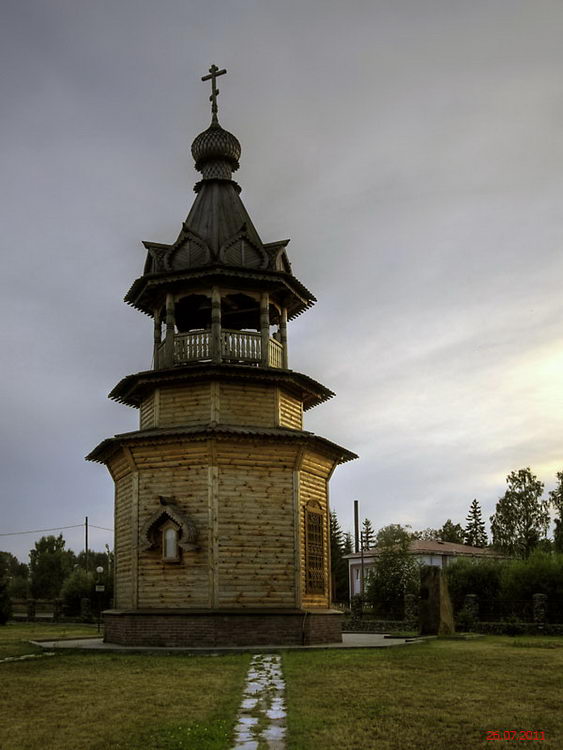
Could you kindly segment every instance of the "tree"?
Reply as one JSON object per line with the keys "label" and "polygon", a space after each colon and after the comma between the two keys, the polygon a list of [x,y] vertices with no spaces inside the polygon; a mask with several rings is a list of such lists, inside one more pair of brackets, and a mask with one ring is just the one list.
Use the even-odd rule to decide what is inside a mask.
{"label": "tree", "polygon": [[483,547],[487,546],[487,537],[485,529],[485,525],[482,519],[481,507],[475,498],[471,503],[466,520],[466,525],[464,535],[465,543],[472,546],[479,547]]}
{"label": "tree", "polygon": [[0,578],[0,625],[5,625],[12,613],[11,602],[8,591],[8,581],[6,577]]}
{"label": "tree", "polygon": [[553,543],[554,550],[557,552],[563,553],[563,471],[561,472],[557,472],[556,477],[558,483],[554,490],[550,491],[549,496],[550,502],[557,514],[554,520],[555,525]]}
{"label": "tree", "polygon": [[9,580],[9,557],[14,557],[9,553],[0,553],[0,625],[5,625],[7,621],[11,616],[11,602],[8,590]]}
{"label": "tree", "polygon": [[[106,573],[111,568],[113,555],[112,553],[90,550],[89,548],[88,553],[88,572],[94,572],[97,567],[103,567]],[[86,554],[83,549],[77,556],[76,562],[79,568],[86,570]]]}
{"label": "tree", "polygon": [[368,550],[374,545],[375,537],[375,533],[372,524],[370,520],[365,518],[362,525],[361,538],[364,550]]}
{"label": "tree", "polygon": [[351,554],[353,551],[353,545],[352,536],[350,532],[346,532],[344,535],[343,548],[343,554]]}
{"label": "tree", "polygon": [[330,511],[330,532],[331,562],[333,597],[334,602],[347,602],[349,598],[348,567],[347,560],[342,556],[345,554],[343,534],[337,517],[335,511]]}
{"label": "tree", "polygon": [[438,530],[439,539],[445,542],[455,543],[460,544],[464,544],[464,531],[462,526],[458,523],[454,524],[451,519],[447,519],[442,528]]}
{"label": "tree", "polygon": [[376,547],[377,553],[370,577],[367,589],[367,598],[377,608],[378,603],[385,602],[400,602],[406,593],[417,593],[419,586],[419,567],[415,558],[410,552],[410,546],[413,536],[410,531],[398,524],[391,524],[380,529],[376,536]]}
{"label": "tree", "polygon": [[73,552],[65,549],[65,541],[60,533],[58,537],[52,536],[43,537],[35,543],[34,549],[30,550],[30,581],[31,593],[33,597],[51,599],[58,597],[63,583],[76,563],[76,558]]}
{"label": "tree", "polygon": [[25,563],[20,563],[16,556],[9,552],[4,551],[0,551],[0,576],[5,575],[12,578],[15,577],[27,577],[28,573],[28,567]]}
{"label": "tree", "polygon": [[511,472],[507,477],[508,488],[503,496],[497,502],[496,511],[491,518],[491,529],[493,540],[493,544],[499,551],[512,555],[527,558],[531,552],[546,535],[549,522],[549,501],[541,499],[545,485],[534,476],[529,467]]}
{"label": "tree", "polygon": [[438,530],[428,527],[425,529],[412,532],[412,538],[425,541],[434,541],[440,539],[440,533]]}
{"label": "tree", "polygon": [[11,552],[0,551],[0,579],[4,580],[7,587],[8,594],[11,599],[26,598],[28,586],[28,566],[20,562]]}

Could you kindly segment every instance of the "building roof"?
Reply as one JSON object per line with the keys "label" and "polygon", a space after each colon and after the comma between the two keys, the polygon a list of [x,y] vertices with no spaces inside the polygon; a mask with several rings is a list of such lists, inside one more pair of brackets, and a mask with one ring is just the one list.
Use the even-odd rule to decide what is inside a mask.
{"label": "building roof", "polygon": [[275,428],[243,427],[211,423],[207,425],[188,427],[155,428],[119,434],[114,437],[103,440],[91,453],[86,456],[86,460],[103,463],[122,446],[138,442],[151,444],[174,441],[186,437],[205,440],[214,437],[221,438],[228,438],[293,441],[308,443],[327,453],[336,459],[339,464],[358,458],[356,454],[324,438],[318,436],[310,432],[279,427]]}
{"label": "building roof", "polygon": [[202,178],[195,186],[196,198],[175,242],[171,245],[155,242],[144,242],[147,254],[143,275],[135,281],[124,300],[141,311],[151,314],[158,301],[160,288],[173,282],[193,280],[191,274],[195,271],[204,276],[225,270],[265,275],[266,284],[277,281],[285,299],[289,317],[295,317],[315,302],[315,298],[293,275],[286,249],[289,239],[263,243],[240,197],[240,186],[232,180],[232,172],[238,168],[241,149],[238,138],[222,128],[214,114],[212,124],[194,139],[192,150],[196,169],[201,172]]}
{"label": "building roof", "polygon": [[335,395],[332,391],[308,376],[294,371],[274,368],[257,368],[250,365],[224,363],[219,366],[209,363],[201,363],[197,362],[183,367],[163,370],[150,370],[126,376],[110,391],[109,398],[132,407],[139,407],[143,398],[157,386],[175,385],[179,383],[203,381],[207,382],[215,376],[225,381],[234,381],[243,382],[249,380],[253,382],[272,383],[285,388],[303,401],[303,407],[305,411],[326,401]]}
{"label": "building roof", "polygon": [[[414,555],[438,555],[453,556],[498,558],[503,557],[495,551],[489,548],[476,547],[469,545],[446,542],[439,540],[425,540],[413,539],[409,546],[409,552]],[[377,547],[363,551],[364,558],[378,556],[380,552]],[[362,552],[347,554],[345,557],[349,559],[360,559]]]}

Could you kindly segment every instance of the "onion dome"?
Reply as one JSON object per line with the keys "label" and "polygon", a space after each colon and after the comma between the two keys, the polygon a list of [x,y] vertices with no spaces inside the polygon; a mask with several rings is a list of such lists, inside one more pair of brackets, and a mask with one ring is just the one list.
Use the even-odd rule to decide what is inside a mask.
{"label": "onion dome", "polygon": [[232,172],[236,171],[239,167],[239,160],[241,152],[241,147],[237,138],[232,134],[221,127],[218,122],[213,122],[210,126],[196,137],[191,146],[192,155],[195,161],[195,168],[202,173],[203,179],[231,179]]}

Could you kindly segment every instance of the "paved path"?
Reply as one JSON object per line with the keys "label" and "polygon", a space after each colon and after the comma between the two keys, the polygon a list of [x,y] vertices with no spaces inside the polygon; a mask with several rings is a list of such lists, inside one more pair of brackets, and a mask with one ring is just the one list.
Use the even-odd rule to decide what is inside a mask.
{"label": "paved path", "polygon": [[285,696],[285,684],[282,672],[281,655],[262,655],[253,656],[248,672],[242,700],[235,728],[235,744],[232,750],[256,750],[260,747],[266,747],[270,750],[285,750],[286,719]]}
{"label": "paved path", "polygon": [[342,642],[338,643],[304,646],[282,646],[214,647],[199,648],[173,647],[157,647],[125,646],[116,644],[106,643],[100,638],[92,638],[40,641],[33,641],[34,645],[50,650],[55,649],[72,649],[132,653],[154,652],[204,654],[238,653],[249,652],[256,654],[263,653],[278,653],[284,650],[313,650],[332,649],[365,648],[369,649],[407,645],[407,644],[421,643],[423,641],[415,638],[395,638],[381,634],[363,633],[344,633]]}

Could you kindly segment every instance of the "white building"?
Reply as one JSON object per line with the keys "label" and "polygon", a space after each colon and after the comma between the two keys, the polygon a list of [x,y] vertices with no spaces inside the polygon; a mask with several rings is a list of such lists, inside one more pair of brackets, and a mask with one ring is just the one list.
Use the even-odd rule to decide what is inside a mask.
{"label": "white building", "polygon": [[[432,565],[444,568],[452,561],[460,557],[477,559],[488,558],[498,559],[502,556],[490,549],[436,540],[422,540],[414,539],[410,545],[409,552],[416,557],[420,565]],[[345,556],[348,560],[349,568],[350,596],[361,593],[361,584],[362,552],[349,554]],[[376,547],[363,552],[364,584],[367,579],[379,553]]]}

